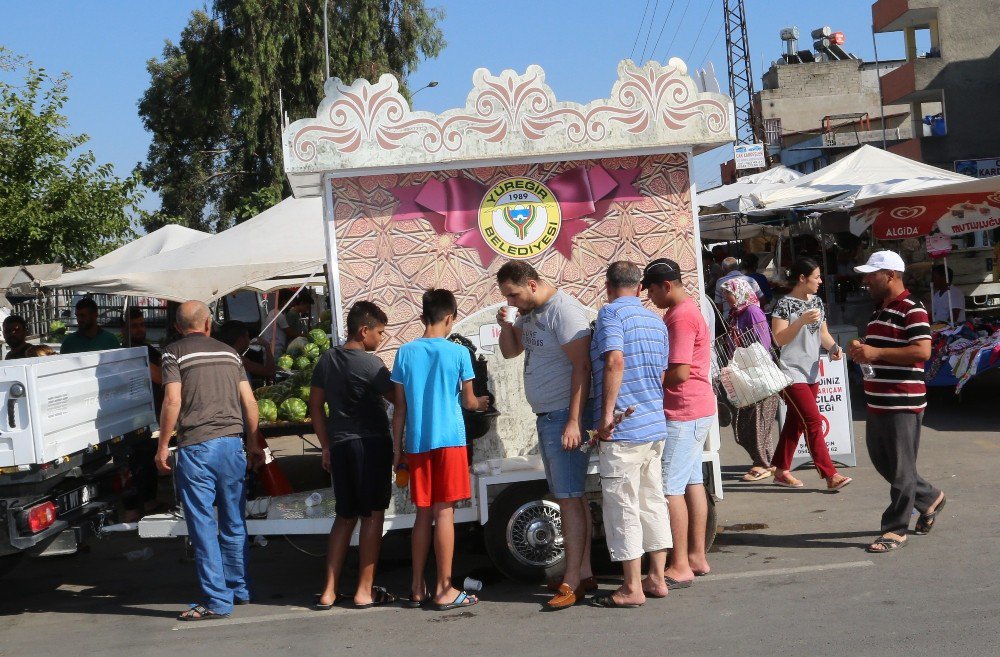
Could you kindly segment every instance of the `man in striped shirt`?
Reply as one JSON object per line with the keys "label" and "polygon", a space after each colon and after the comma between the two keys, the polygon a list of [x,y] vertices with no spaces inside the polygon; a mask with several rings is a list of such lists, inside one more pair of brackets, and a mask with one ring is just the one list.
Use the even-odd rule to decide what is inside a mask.
{"label": "man in striped shirt", "polygon": [[198,577],[203,593],[202,601],[180,615],[178,620],[197,621],[229,616],[234,604],[247,604],[250,599],[246,574],[247,532],[244,513],[245,497],[244,479],[249,462],[263,462],[263,452],[257,442],[258,408],[238,354],[233,348],[210,337],[212,318],[207,305],[197,301],[189,301],[178,306],[176,327],[184,337],[166,348],[161,356],[164,397],[160,419],[160,434],[156,463],[160,472],[169,472],[169,441],[176,426],[177,430],[176,483],[194,553]]}
{"label": "man in striped shirt", "polygon": [[[669,593],[664,577],[667,549],[672,546],[667,505],[662,492],[661,462],[667,426],[663,412],[663,375],[668,366],[667,330],[662,320],[644,307],[638,297],[642,272],[631,262],[614,262],[607,269],[606,287],[609,303],[599,311],[590,350],[595,390],[595,425],[601,440],[599,465],[603,494],[603,511],[607,542],[612,560],[622,562],[625,576],[623,586],[612,594],[594,598],[595,604],[606,607],[634,607],[644,603],[647,596],[662,597]],[[641,556],[649,552],[649,576],[642,580]],[[615,427],[614,416],[630,407],[635,410]]]}
{"label": "man in striped shirt", "polygon": [[865,264],[854,269],[864,275],[864,281],[877,306],[868,325],[864,342],[853,342],[849,355],[855,362],[872,365],[875,374],[866,376],[864,384],[867,402],[866,443],[874,467],[890,484],[890,504],[882,516],[881,537],[867,548],[870,553],[885,553],[905,546],[910,517],[915,507],[920,513],[914,532],[918,534],[928,534],[945,502],[944,494],[920,476],[916,468],[922,418],[926,403],[924,363],[931,355],[930,327],[926,310],[905,288],[902,277],[905,268],[902,258],[893,251],[880,251],[873,254]]}

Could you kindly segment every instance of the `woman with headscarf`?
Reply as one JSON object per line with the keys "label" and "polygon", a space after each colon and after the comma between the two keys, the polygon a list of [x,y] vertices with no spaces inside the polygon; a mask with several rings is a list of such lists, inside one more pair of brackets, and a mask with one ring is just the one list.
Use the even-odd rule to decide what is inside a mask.
{"label": "woman with headscarf", "polygon": [[[743,477],[743,481],[759,481],[770,477],[774,471],[771,463],[773,452],[771,434],[779,403],[778,395],[773,395],[750,406],[735,410],[733,426],[736,442],[746,450],[752,460],[752,467]],[[770,353],[772,341],[767,319],[759,304],[759,299],[748,281],[741,276],[722,282],[722,292],[730,308],[727,320],[730,339],[734,348],[746,347],[757,341]]]}

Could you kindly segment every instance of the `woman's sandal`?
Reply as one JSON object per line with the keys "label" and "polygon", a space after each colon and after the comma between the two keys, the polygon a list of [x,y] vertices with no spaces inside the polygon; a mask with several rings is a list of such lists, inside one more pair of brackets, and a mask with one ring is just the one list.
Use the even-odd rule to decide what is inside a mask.
{"label": "woman's sandal", "polygon": [[827,482],[827,492],[834,492],[839,490],[845,487],[853,481],[852,477],[842,476],[841,475],[841,479],[834,484],[831,480]]}
{"label": "woman's sandal", "polygon": [[776,474],[775,473],[773,483],[779,486],[791,488],[800,488],[804,486],[803,482],[791,476],[787,477]]}
{"label": "woman's sandal", "polygon": [[865,549],[870,553],[885,553],[897,550],[905,546],[907,542],[906,539],[900,540],[882,536],[877,539]]}
{"label": "woman's sandal", "polygon": [[932,530],[937,516],[944,507],[947,499],[943,496],[933,512],[925,513],[920,514],[915,525],[914,533],[918,535],[926,535]]}
{"label": "woman's sandal", "polygon": [[742,480],[748,482],[760,481],[772,476],[772,472],[766,468],[762,470],[751,470],[742,476]]}
{"label": "woman's sandal", "polygon": [[192,621],[214,620],[228,618],[229,614],[219,614],[206,608],[202,605],[196,604],[192,604],[189,609],[177,616],[177,620],[182,621]]}

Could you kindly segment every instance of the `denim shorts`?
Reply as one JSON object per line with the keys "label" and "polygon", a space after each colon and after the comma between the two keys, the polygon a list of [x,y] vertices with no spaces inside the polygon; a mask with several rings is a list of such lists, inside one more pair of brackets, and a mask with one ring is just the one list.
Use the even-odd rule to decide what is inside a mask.
{"label": "denim shorts", "polygon": [[714,416],[687,421],[677,421],[667,420],[667,436],[665,441],[662,459],[662,476],[664,495],[683,495],[687,486],[703,484],[702,455],[706,439],[713,422]]}
{"label": "denim shorts", "polygon": [[[562,435],[569,416],[569,408],[538,415],[536,422],[541,454],[549,490],[556,499],[577,498],[583,496],[586,490],[586,478],[590,455],[577,449],[564,450],[562,446]],[[593,427],[593,404],[589,399],[581,413],[581,440],[587,440],[586,431]]]}

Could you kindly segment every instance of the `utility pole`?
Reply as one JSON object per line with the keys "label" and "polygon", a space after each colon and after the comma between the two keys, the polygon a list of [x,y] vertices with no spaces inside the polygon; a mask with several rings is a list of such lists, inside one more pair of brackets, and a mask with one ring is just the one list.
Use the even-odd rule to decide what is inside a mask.
{"label": "utility pole", "polygon": [[736,135],[736,144],[750,144],[763,141],[762,124],[754,108],[754,85],[750,57],[744,4],[743,0],[723,0],[725,34],[726,38],[728,73],[730,92],[734,103]]}

